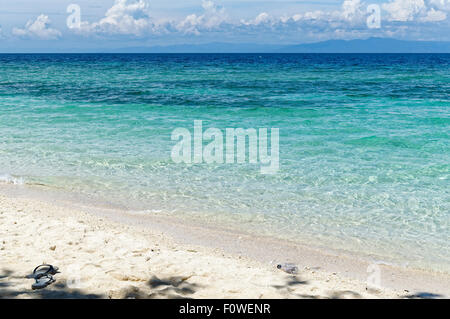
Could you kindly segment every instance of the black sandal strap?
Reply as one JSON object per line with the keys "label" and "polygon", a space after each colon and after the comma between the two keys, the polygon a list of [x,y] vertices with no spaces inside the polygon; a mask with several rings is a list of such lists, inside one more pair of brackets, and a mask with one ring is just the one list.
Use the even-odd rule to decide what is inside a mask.
{"label": "black sandal strap", "polygon": [[42,274],[44,275],[54,272],[55,270],[53,266],[49,264],[43,264],[38,266],[33,270],[33,274],[35,274],[38,269],[42,267],[46,267],[45,266],[49,267],[47,271],[44,271],[46,272]]}

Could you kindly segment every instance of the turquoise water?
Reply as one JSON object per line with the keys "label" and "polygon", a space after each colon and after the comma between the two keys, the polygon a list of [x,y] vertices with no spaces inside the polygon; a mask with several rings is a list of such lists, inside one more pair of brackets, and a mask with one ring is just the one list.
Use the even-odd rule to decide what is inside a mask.
{"label": "turquoise water", "polygon": [[[450,272],[450,55],[249,55],[0,55],[0,179],[5,183],[41,184],[57,189],[106,200],[133,211],[177,215],[200,222],[207,221],[258,233],[351,252],[394,263]],[[203,128],[280,128],[280,170],[275,175],[262,175],[257,164],[175,164],[171,158],[172,146],[171,133],[177,126],[193,130],[194,120],[203,120]]]}

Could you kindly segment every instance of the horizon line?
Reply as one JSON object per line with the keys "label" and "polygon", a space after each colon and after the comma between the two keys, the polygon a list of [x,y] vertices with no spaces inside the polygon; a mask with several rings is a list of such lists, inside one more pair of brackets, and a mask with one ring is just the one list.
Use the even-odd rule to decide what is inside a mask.
{"label": "horizon line", "polygon": [[450,52],[112,52],[102,52],[97,52],[0,52],[0,55],[15,54],[79,54],[141,54],[151,54],[155,55],[160,54],[224,54],[288,54],[292,55],[299,54],[356,54],[450,54]]}

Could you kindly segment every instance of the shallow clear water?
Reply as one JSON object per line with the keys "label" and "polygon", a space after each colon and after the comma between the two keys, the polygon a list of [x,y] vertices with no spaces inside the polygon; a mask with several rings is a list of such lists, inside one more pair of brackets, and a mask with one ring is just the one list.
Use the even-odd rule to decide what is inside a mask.
{"label": "shallow clear water", "polygon": [[[81,194],[90,194],[133,210],[181,215],[188,218],[224,224],[249,231],[369,255],[375,259],[450,272],[450,55],[248,55],[0,55],[0,180],[9,183],[38,183]],[[175,142],[171,140],[171,133],[177,126],[193,130],[194,120],[203,120],[203,128],[280,128],[280,171],[274,175],[261,175],[258,164],[174,164],[170,155]]]}

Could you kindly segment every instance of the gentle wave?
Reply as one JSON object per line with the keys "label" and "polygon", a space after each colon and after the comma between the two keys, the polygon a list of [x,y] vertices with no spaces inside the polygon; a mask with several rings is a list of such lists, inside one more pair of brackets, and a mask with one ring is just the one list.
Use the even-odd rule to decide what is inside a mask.
{"label": "gentle wave", "polygon": [[16,185],[24,185],[25,183],[25,181],[23,177],[14,176],[9,174],[0,174],[0,183]]}

